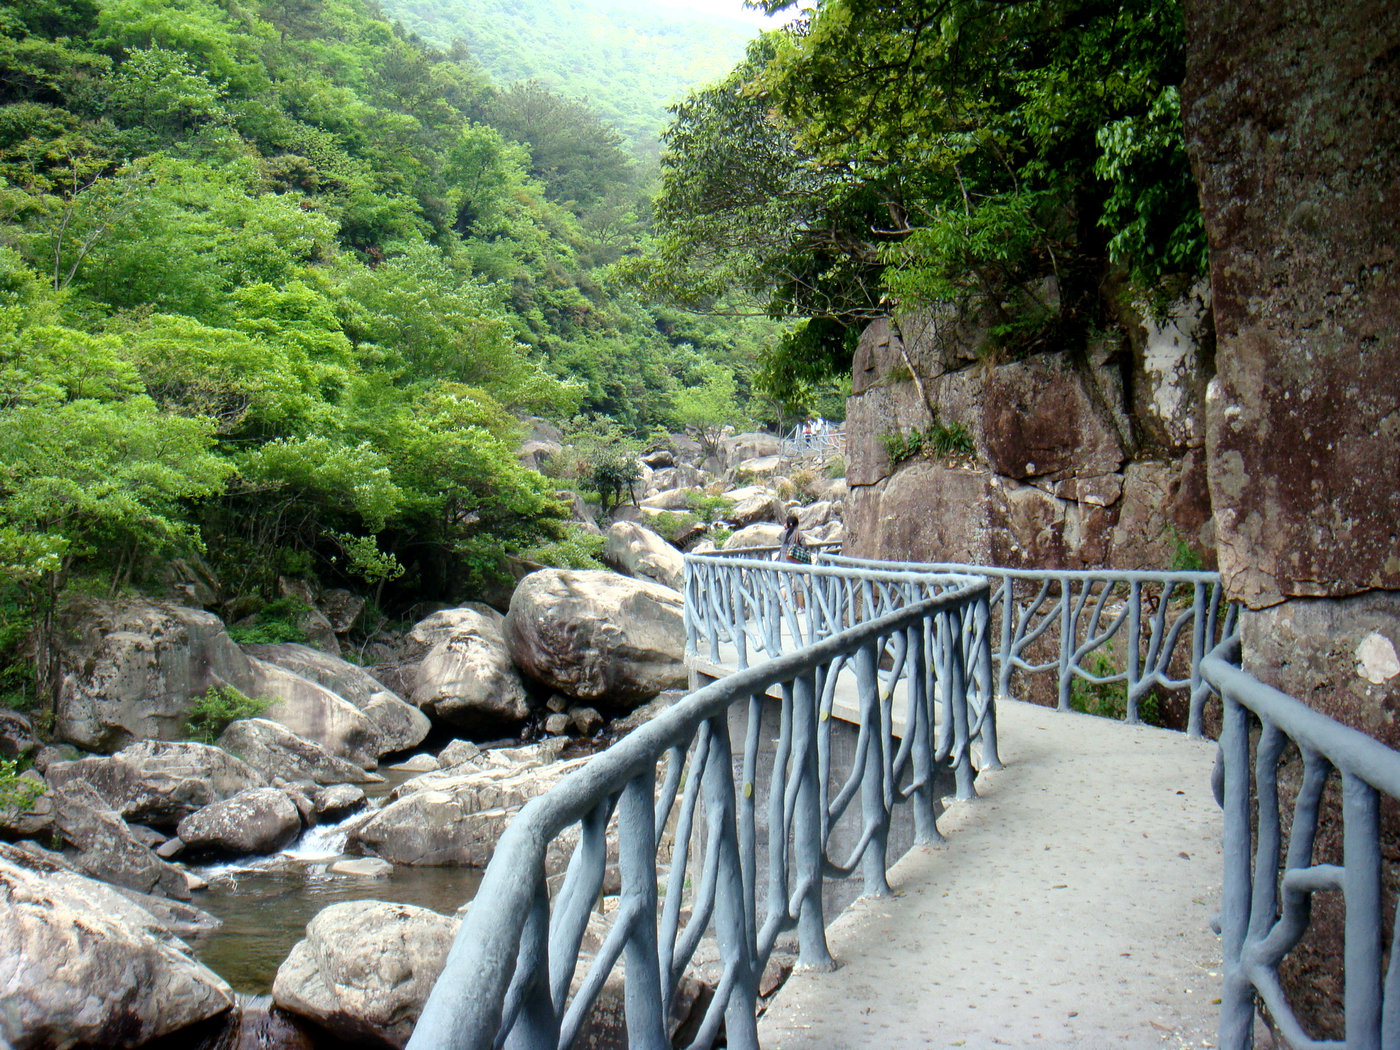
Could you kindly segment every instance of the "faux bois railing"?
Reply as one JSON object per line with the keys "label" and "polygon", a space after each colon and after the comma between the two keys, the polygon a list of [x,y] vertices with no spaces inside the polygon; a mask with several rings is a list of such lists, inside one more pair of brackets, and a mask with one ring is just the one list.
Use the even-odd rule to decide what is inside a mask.
{"label": "faux bois railing", "polygon": [[[1391,933],[1388,966],[1384,965],[1385,912],[1396,909],[1397,858],[1394,839],[1382,833],[1382,812],[1387,810],[1393,830],[1400,798],[1400,754],[1366,735],[1342,725],[1237,668],[1239,644],[1232,639],[1204,659],[1203,676],[1222,696],[1221,764],[1216,794],[1224,811],[1223,855],[1224,883],[1221,923],[1223,966],[1220,1042],[1228,1050],[1245,1050],[1253,1045],[1256,998],[1262,1001],[1277,1031],[1293,1050],[1400,1050],[1400,924]],[[1314,894],[1340,892],[1344,906],[1344,1040],[1320,1040],[1309,1035],[1286,997],[1279,967],[1308,931]],[[1340,827],[1340,863],[1321,862],[1315,857],[1324,825],[1329,825],[1332,838]],[[1293,800],[1285,853],[1282,795]]]}
{"label": "faux bois railing", "polygon": [[[902,802],[912,807],[916,841],[936,839],[936,780],[941,767],[957,770],[959,794],[972,795],[968,716],[969,666],[990,669],[986,581],[967,577],[926,580],[919,588],[907,587],[906,572],[877,602],[872,589],[857,610],[847,602],[843,630],[700,688],[528,804],[503,834],[409,1045],[415,1048],[562,1048],[572,1046],[609,973],[621,961],[625,966],[625,1011],[629,1045],[636,1050],[670,1048],[668,1018],[686,967],[707,934],[717,945],[723,972],[691,1046],[710,1047],[723,1024],[730,1048],[757,1048],[755,1009],[760,977],[780,935],[795,929],[802,964],[829,967],[821,889],[824,877],[860,873],[866,894],[885,893],[890,812]],[[858,693],[859,730],[852,770],[841,784],[830,784],[823,754],[830,731],[828,682],[849,665]],[[615,851],[622,890],[613,925],[585,974],[577,974],[581,944],[605,877],[610,851]],[[805,570],[769,563],[763,593],[796,604]],[[576,830],[578,839],[557,893],[550,900],[549,843]],[[845,857],[832,855],[831,830],[850,811],[859,839]],[[893,736],[894,676],[902,676],[903,732]],[[813,569],[814,575],[877,580],[879,572]],[[776,741],[764,730],[764,708],[778,704]]]}

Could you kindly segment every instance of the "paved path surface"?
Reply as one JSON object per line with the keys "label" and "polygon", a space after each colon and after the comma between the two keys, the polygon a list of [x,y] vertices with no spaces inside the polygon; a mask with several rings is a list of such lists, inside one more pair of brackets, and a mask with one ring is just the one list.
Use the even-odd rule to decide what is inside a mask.
{"label": "paved path surface", "polygon": [[1219,979],[1219,940],[1208,927],[1220,899],[1220,812],[1209,790],[1215,746],[1174,733],[1005,701],[999,707],[1003,770],[980,774],[975,803],[950,802],[938,823],[948,841],[935,847],[916,847],[890,871],[895,897],[860,900],[828,930],[831,947],[841,965],[835,973],[798,972],[789,979],[759,1024],[764,1050],[910,1050],[1007,1047],[1085,1050],[1214,1046]]}

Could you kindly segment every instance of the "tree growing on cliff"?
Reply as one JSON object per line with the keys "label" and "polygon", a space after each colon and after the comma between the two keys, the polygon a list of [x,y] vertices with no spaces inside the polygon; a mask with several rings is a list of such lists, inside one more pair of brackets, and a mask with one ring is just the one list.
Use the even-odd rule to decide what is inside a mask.
{"label": "tree growing on cliff", "polygon": [[[1136,3],[1093,0],[896,0],[824,0],[787,29],[766,35],[727,81],[684,102],[668,135],[657,214],[662,234],[647,263],[638,267],[654,289],[700,304],[739,291],[774,313],[811,319],[798,337],[787,340],[766,362],[773,380],[804,370],[792,357],[835,371],[849,367],[852,329],[874,314],[952,299],[986,315],[1001,352],[1022,352],[1048,345],[1053,334],[1091,314],[1110,263],[1148,290],[1169,272],[1201,271],[1205,248],[1174,102],[1183,70],[1180,11],[1175,0]],[[770,12],[788,6],[788,0],[771,0]]]}

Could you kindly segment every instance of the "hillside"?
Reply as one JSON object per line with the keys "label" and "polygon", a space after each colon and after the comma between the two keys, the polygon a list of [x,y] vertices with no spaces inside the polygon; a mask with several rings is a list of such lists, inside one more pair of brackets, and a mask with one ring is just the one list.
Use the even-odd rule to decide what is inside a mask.
{"label": "hillside", "polygon": [[729,18],[629,0],[382,0],[384,13],[431,44],[447,48],[459,40],[465,42],[473,59],[502,85],[533,78],[566,95],[588,98],[592,109],[623,133],[641,155],[655,155],[659,134],[667,121],[666,107],[684,96],[692,88],[724,76],[742,56],[745,44],[757,31],[737,15]]}

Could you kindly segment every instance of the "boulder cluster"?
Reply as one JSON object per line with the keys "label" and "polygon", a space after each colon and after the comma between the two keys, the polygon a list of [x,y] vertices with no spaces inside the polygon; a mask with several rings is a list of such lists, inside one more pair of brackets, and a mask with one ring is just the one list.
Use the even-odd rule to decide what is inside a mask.
{"label": "boulder cluster", "polygon": [[[0,805],[0,898],[0,984],[8,990],[0,1021],[0,1046],[112,1045],[133,1047],[239,1008],[230,986],[195,959],[183,939],[215,929],[219,921],[195,906],[205,880],[189,865],[278,852],[317,824],[340,823],[350,855],[330,871],[383,876],[396,865],[484,866],[514,813],[582,763],[601,729],[620,732],[652,715],[685,680],[681,549],[651,528],[670,506],[690,508],[721,495],[726,516],[676,540],[711,550],[718,530],[726,548],[776,543],[779,520],[796,511],[811,541],[840,537],[843,483],[806,471],[784,477],[775,439],[743,435],[725,444],[734,461],[719,475],[661,449],[647,455],[638,503],[624,508],[607,532],[606,561],[618,571],[539,569],[521,578],[504,613],[480,603],[431,610],[408,630],[360,650],[364,665],[345,659],[342,645],[356,605],[339,594],[318,614],[307,644],[236,644],[220,618],[202,608],[162,601],[86,601],[70,612],[62,684],[49,745],[21,715],[0,719],[0,754],[28,758],[30,766]],[[368,901],[325,908],[277,972],[274,1003],[351,1044],[402,1046],[437,974],[460,919],[399,903]],[[186,739],[190,714],[211,689],[255,698],[258,714],[229,722],[212,744]],[[551,848],[549,873],[561,874],[576,839],[566,832]],[[620,1000],[599,1010],[596,1024],[623,1032]],[[408,777],[387,793],[380,765],[387,760]],[[704,975],[696,975],[688,1000],[702,999]],[[505,747],[502,738],[532,738],[538,743]]]}

